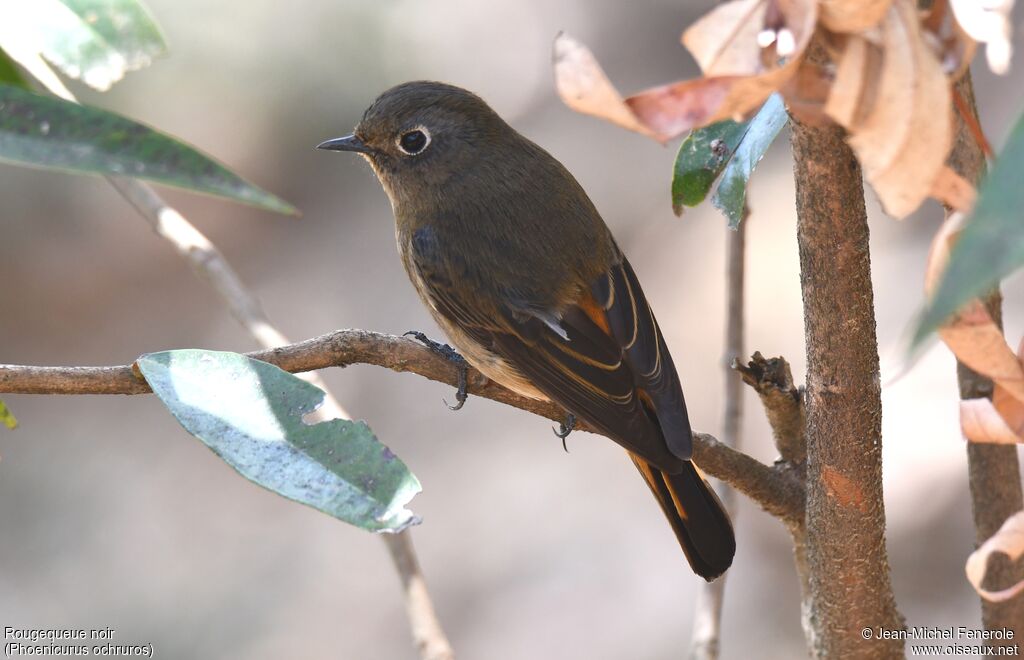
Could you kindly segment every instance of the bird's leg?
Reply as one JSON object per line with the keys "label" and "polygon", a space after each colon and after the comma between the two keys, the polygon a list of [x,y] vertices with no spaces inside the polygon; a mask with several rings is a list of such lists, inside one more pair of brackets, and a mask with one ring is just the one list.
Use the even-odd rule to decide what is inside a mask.
{"label": "bird's leg", "polygon": [[454,406],[448,404],[447,400],[441,399],[450,410],[456,411],[462,408],[468,396],[467,390],[468,382],[468,364],[464,357],[449,345],[431,340],[424,333],[417,331],[408,331],[402,336],[411,336],[432,351],[455,365],[458,370],[458,378],[456,398],[457,402]]}
{"label": "bird's leg", "polygon": [[558,429],[552,429],[555,435],[562,440],[563,448],[568,454],[566,440],[576,426],[576,416],[571,413],[567,413],[566,420],[560,424]]}

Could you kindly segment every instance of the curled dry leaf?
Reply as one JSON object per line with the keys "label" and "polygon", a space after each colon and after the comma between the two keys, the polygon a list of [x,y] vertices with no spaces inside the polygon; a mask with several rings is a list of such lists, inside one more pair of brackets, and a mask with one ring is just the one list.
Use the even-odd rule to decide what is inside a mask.
{"label": "curled dry leaf", "polygon": [[849,33],[860,32],[874,26],[880,22],[892,4],[892,0],[821,0],[819,7],[822,22],[829,30],[839,33]]}
{"label": "curled dry leaf", "polygon": [[990,69],[997,74],[1004,74],[1008,71],[1012,53],[1010,16],[1015,0],[949,0],[957,21],[966,34],[975,41],[986,43],[986,56]]}
{"label": "curled dry leaf", "polygon": [[1008,600],[1024,592],[1024,580],[1002,590],[993,591],[985,589],[982,585],[986,576],[989,557],[996,552],[1005,554],[1011,561],[1015,561],[1024,554],[1024,510],[1008,518],[997,532],[968,557],[965,567],[967,578],[980,596],[992,602],[998,602]]}
{"label": "curled dry leaf", "polygon": [[[938,332],[940,337],[960,361],[975,371],[990,378],[1010,396],[1024,403],[1024,367],[1005,340],[1002,332],[978,299],[974,299],[966,305],[945,325]],[[965,221],[963,213],[952,213],[936,234],[931,246],[925,272],[925,289],[928,296],[932,295],[948,262],[950,249]]]}
{"label": "curled dry leaf", "polygon": [[[665,141],[686,131],[725,119],[740,119],[760,107],[771,93],[781,88],[796,72],[817,22],[817,3],[813,0],[737,0],[719,6],[693,25],[683,36],[683,42],[691,50],[705,74],[703,78],[677,82],[649,89],[624,99],[611,83],[590,51],[575,39],[563,34],[556,39],[554,53],[556,86],[563,101],[574,110],[599,117],[623,127]],[[761,34],[771,35],[771,43],[764,48],[758,43]]]}
{"label": "curled dry leaf", "polygon": [[553,59],[556,87],[564,103],[575,111],[595,116],[623,127],[655,138],[659,137],[638,119],[612,84],[589,49],[569,35],[562,33],[555,39]]}
{"label": "curled dry leaf", "polygon": [[873,43],[870,35],[850,35],[838,60],[835,83],[824,111],[850,132],[848,140],[864,169],[865,174],[888,213],[902,218],[914,211],[929,195],[936,177],[940,174],[952,144],[952,114],[949,83],[942,65],[924,37],[914,0],[895,0],[881,23],[881,46]]}
{"label": "curled dry leaf", "polygon": [[930,195],[951,209],[967,214],[972,209],[977,198],[977,190],[971,183],[947,166],[943,166],[932,183]]}
{"label": "curled dry leaf", "polygon": [[971,442],[995,444],[1016,444],[1021,443],[1020,428],[1014,429],[1010,425],[999,412],[993,402],[985,397],[960,401],[960,420],[962,432],[965,438]]}
{"label": "curled dry leaf", "polygon": [[[964,436],[970,441],[1006,444],[1020,443],[1024,433],[1024,339],[1015,356],[1007,344],[1001,331],[978,299],[974,299],[938,331],[939,335],[958,359],[974,370],[992,379],[995,385],[992,399],[973,399],[960,402],[961,425]],[[950,250],[965,222],[965,214],[955,211],[947,219],[936,234],[931,246],[925,272],[925,289],[928,296],[932,296],[948,262]]]}
{"label": "curled dry leaf", "polygon": [[[961,426],[964,435],[969,441],[1002,444],[1016,444],[1024,442],[1024,403],[998,381],[996,380],[991,401],[983,398],[961,401]],[[1017,350],[1017,360],[1024,365],[1024,338]]]}

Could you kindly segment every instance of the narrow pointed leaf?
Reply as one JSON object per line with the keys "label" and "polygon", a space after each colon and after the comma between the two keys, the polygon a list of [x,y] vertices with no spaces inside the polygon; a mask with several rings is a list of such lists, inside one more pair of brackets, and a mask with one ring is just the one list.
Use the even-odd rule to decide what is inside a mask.
{"label": "narrow pointed leaf", "polygon": [[749,127],[724,170],[712,201],[715,207],[721,210],[728,220],[730,228],[737,228],[742,218],[745,203],[747,186],[755,168],[788,120],[788,115],[781,97],[773,93],[750,122]]}
{"label": "narrow pointed leaf", "polygon": [[970,300],[988,291],[1002,279],[1024,265],[1024,188],[1021,184],[1021,173],[1024,169],[1024,114],[1018,120],[1004,148],[980,188],[978,200],[971,218],[966,223],[950,253],[949,261],[930,304],[919,320],[913,343],[918,344]]}
{"label": "narrow pointed leaf", "polygon": [[0,84],[6,84],[11,85],[25,89],[29,89],[28,83],[12,59],[0,48]]}
{"label": "narrow pointed leaf", "polygon": [[0,159],[24,165],[88,174],[126,176],[214,195],[286,214],[295,214],[296,210],[286,202],[246,181],[215,161],[175,138],[108,111],[31,93],[13,86],[0,84]]}
{"label": "narrow pointed leaf", "polygon": [[690,132],[681,145],[676,157],[672,181],[672,206],[676,215],[681,215],[685,207],[694,207],[703,202],[717,179],[732,157],[748,128],[749,122],[738,123],[731,120],[725,120]]}
{"label": "narrow pointed leaf", "polygon": [[0,400],[0,422],[9,429],[11,430],[15,429],[19,424],[13,414],[2,400]]}
{"label": "narrow pointed leaf", "polygon": [[183,427],[249,480],[272,491],[370,531],[398,531],[420,521],[405,506],[420,489],[420,483],[399,458],[377,440],[366,423],[335,419],[307,426],[301,418],[320,406],[325,394],[316,387],[272,365],[239,354],[199,350],[178,350],[144,355],[135,363],[153,390]]}

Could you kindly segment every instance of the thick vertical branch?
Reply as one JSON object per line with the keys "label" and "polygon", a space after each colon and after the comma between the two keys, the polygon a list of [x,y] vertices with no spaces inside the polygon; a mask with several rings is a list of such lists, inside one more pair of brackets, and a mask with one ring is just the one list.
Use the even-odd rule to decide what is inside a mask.
{"label": "thick vertical branch", "polygon": [[904,627],[892,593],[885,542],[885,518],[882,491],[881,411],[879,366],[870,269],[869,238],[861,171],[839,128],[806,126],[794,119],[792,133],[807,363],[806,433],[807,453],[806,560],[809,569],[811,653],[818,658],[903,658],[902,641],[863,639],[862,630],[868,627],[892,630]]}
{"label": "thick vertical branch", "polygon": [[[742,381],[731,365],[743,354],[744,310],[745,235],[750,213],[746,212],[737,230],[728,232],[726,269],[727,273],[727,307],[725,341],[723,360],[725,375],[724,405],[721,441],[738,450],[742,423]],[[717,580],[701,585],[696,604],[690,657],[694,660],[715,660],[719,657],[720,647],[721,615],[726,575]],[[735,492],[727,484],[721,484],[717,489],[725,507],[735,522]]]}
{"label": "thick vertical branch", "polygon": [[[976,545],[980,545],[997,531],[1008,517],[1024,508],[1019,460],[1015,446],[968,443],[967,450],[970,489],[976,532]],[[985,173],[985,157],[977,139],[967,127],[959,111],[956,115],[956,138],[948,165],[968,181],[978,183]],[[1004,628],[1014,630],[1014,638],[1019,640],[1024,633],[1024,596],[996,603],[981,599],[983,625],[990,630]],[[992,397],[992,382],[958,361],[957,372],[960,397],[964,399]],[[1024,579],[1019,569],[1015,570],[1013,563],[1008,561],[990,567],[987,578],[995,588],[1003,588]],[[976,121],[977,114],[970,74],[968,72],[955,86],[964,103],[959,106],[967,109]],[[1001,295],[996,289],[982,299],[992,319],[1001,325]]]}

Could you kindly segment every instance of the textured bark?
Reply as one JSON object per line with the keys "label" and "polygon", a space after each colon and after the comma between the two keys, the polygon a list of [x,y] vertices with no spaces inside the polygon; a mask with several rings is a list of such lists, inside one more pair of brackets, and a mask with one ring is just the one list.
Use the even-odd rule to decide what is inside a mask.
{"label": "textured bark", "polygon": [[[1016,447],[968,442],[967,449],[970,488],[977,546],[993,535],[1008,517],[1024,508],[1019,462]],[[956,116],[956,139],[948,164],[955,171],[970,182],[977,183],[985,174],[985,159],[980,146],[959,112]],[[1024,636],[1024,595],[1005,602],[994,603],[981,598],[982,620],[985,627],[992,630],[1006,628],[1014,630],[1014,640]],[[958,361],[957,368],[959,392],[962,399],[992,397],[992,382]],[[1024,569],[1008,561],[993,562],[988,572],[986,586],[993,589],[1005,588],[1024,579]],[[965,108],[977,119],[977,114],[970,75],[966,74],[955,86],[964,102],[961,106]],[[993,319],[1001,326],[1001,297],[997,288],[982,300]]]}
{"label": "textured bark", "polygon": [[792,143],[795,164],[796,200],[807,361],[806,432],[807,461],[806,548],[810,596],[807,615],[812,656],[823,658],[903,658],[903,642],[894,640],[863,639],[863,628],[901,629],[904,625],[892,595],[885,541],[885,518],[882,494],[881,413],[879,367],[870,266],[868,232],[861,171],[839,128],[813,127],[794,121]]}
{"label": "textured bark", "polygon": [[753,388],[759,395],[774,436],[776,446],[782,459],[798,465],[804,464],[806,457],[806,440],[805,435],[806,421],[803,394],[794,383],[789,363],[782,357],[765,359],[760,352],[755,352],[746,366],[735,361],[732,368],[740,373],[742,380]]}

